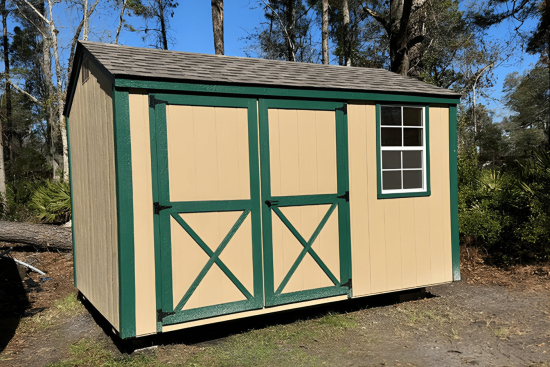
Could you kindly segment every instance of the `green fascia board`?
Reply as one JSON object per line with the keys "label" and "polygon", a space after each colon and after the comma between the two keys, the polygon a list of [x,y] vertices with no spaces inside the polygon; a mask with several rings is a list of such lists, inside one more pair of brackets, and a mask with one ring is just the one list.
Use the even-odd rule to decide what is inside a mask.
{"label": "green fascia board", "polygon": [[461,279],[460,268],[460,254],[459,231],[458,204],[458,185],[457,162],[457,153],[458,149],[457,142],[457,106],[449,106],[449,153],[450,195],[451,223],[452,257],[452,261],[453,281],[458,281]]}
{"label": "green fascia board", "polygon": [[381,101],[411,103],[425,103],[460,104],[460,97],[454,97],[388,93],[380,92],[365,92],[338,90],[302,89],[266,86],[214,84],[197,83],[173,81],[129,79],[118,77],[115,80],[115,86],[118,87],[178,92],[186,92],[216,94],[235,94],[247,96],[320,99],[339,100],[347,101],[352,100]]}
{"label": "green fascia board", "polygon": [[133,206],[132,171],[130,127],[129,91],[113,88],[114,137],[115,147],[116,197],[118,229],[118,251],[119,281],[119,336],[124,339],[136,336],[135,278],[134,233]]}
{"label": "green fascia board", "polygon": [[76,254],[74,230],[74,218],[73,193],[72,172],[71,149],[70,138],[70,134],[69,119],[70,118],[66,117],[66,128],[67,140],[68,152],[69,174],[70,193],[71,207],[71,228],[72,238],[73,260],[73,271],[74,285],[76,289],[77,287],[76,264]]}
{"label": "green fascia board", "polygon": [[389,193],[383,194],[382,189],[381,178],[382,174],[381,169],[381,139],[380,135],[381,113],[381,104],[377,103],[376,106],[376,155],[377,165],[376,163],[377,171],[377,198],[380,199],[405,198],[416,197],[427,197],[431,195],[430,156],[429,109],[429,105],[423,105],[425,108],[425,130],[426,142],[425,140],[426,148],[426,184],[427,188],[426,191],[420,192],[394,193]]}

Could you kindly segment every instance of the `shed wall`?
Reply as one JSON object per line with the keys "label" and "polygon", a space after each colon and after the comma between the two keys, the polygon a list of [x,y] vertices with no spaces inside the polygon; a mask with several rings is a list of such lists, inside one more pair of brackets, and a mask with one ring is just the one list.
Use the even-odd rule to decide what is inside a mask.
{"label": "shed wall", "polygon": [[452,281],[452,270],[450,204],[449,152],[449,109],[445,107],[429,107],[430,172],[431,195],[426,197],[383,199],[377,199],[376,117],[375,104],[357,104],[349,104],[348,111],[350,200],[350,222],[351,226],[353,297],[420,287],[445,282]]}
{"label": "shed wall", "polygon": [[82,85],[82,71],[77,82],[70,117],[71,167],[73,199],[72,205],[74,221],[73,226],[75,245],[75,260],[77,287],[82,293],[115,328],[119,329],[119,284],[116,195],[115,157],[113,121],[112,90],[112,83],[93,63],[89,62],[90,75],[88,80]]}

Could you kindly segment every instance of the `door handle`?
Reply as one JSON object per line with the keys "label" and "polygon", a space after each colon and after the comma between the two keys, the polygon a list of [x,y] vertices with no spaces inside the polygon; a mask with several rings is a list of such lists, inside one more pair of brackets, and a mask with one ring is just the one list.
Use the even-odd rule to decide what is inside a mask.
{"label": "door handle", "polygon": [[265,202],[268,207],[275,206],[279,205],[277,200],[266,200]]}
{"label": "door handle", "polygon": [[345,199],[346,202],[349,202],[349,191],[346,191],[345,194],[338,196],[337,197],[337,198],[344,199]]}

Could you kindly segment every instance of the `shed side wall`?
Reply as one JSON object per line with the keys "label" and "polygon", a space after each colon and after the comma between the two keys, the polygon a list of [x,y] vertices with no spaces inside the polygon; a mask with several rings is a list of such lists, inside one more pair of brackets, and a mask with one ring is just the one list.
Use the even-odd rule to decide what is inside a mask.
{"label": "shed side wall", "polygon": [[431,195],[427,197],[420,197],[389,199],[377,199],[376,121],[375,104],[353,104],[348,107],[350,196],[350,222],[351,226],[353,297],[412,288],[452,281],[449,160],[449,109],[445,107],[429,107],[429,126]]}
{"label": "shed side wall", "polygon": [[119,281],[117,227],[115,161],[113,126],[112,83],[93,63],[89,62],[90,75],[88,80],[82,85],[82,72],[77,82],[69,121],[70,127],[72,184],[73,198],[72,206],[74,215],[77,220],[73,223],[77,284],[80,291],[115,328],[119,329]]}
{"label": "shed side wall", "polygon": [[148,97],[145,91],[130,90],[129,96],[132,173],[133,201],[134,227],[135,290],[136,320],[136,332],[138,336],[156,333],[156,318],[155,265],[153,202],[150,131]]}

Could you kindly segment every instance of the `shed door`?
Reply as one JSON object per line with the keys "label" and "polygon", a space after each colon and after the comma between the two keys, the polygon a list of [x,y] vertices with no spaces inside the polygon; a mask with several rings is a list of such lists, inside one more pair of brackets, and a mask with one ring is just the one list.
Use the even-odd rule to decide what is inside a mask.
{"label": "shed door", "polygon": [[344,103],[273,100],[260,100],[260,124],[263,216],[265,289],[266,306],[270,306],[345,294],[350,291],[350,252],[347,162],[347,137],[345,107]]}
{"label": "shed door", "polygon": [[166,95],[156,95],[152,102],[155,123],[157,166],[157,184],[155,209],[157,213],[160,243],[160,282],[162,311],[159,311],[159,323],[168,324],[254,309],[263,307],[261,238],[257,122],[256,100],[231,98]]}

